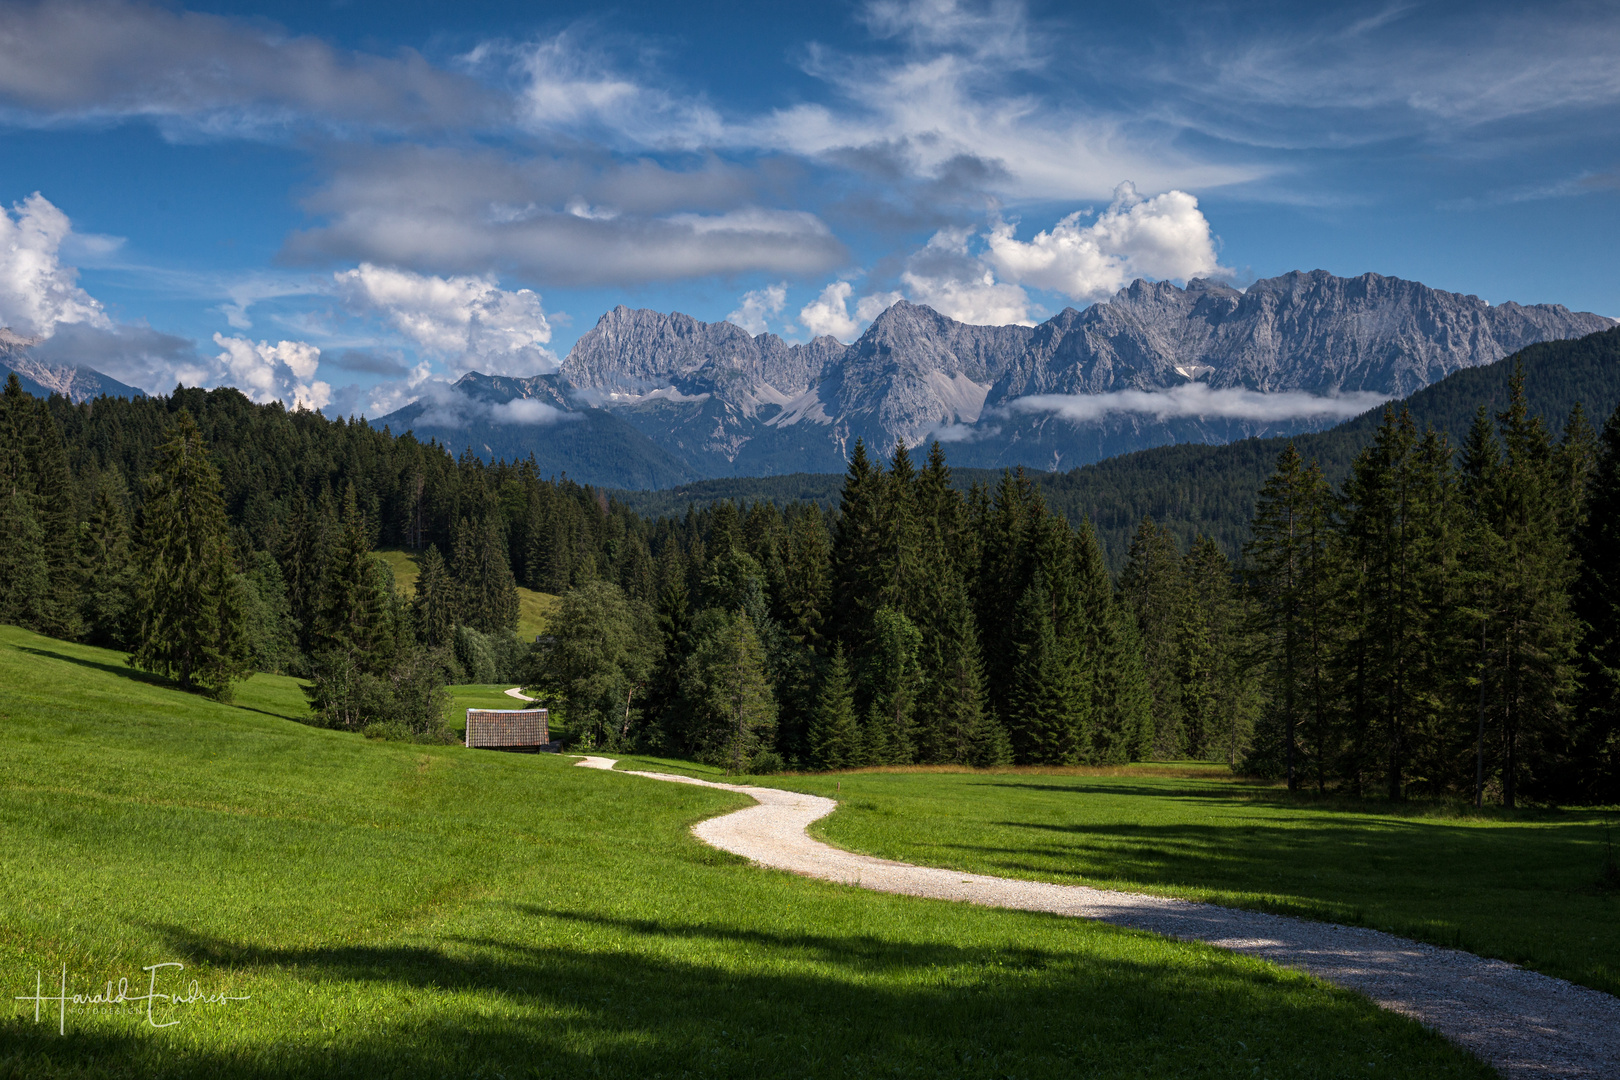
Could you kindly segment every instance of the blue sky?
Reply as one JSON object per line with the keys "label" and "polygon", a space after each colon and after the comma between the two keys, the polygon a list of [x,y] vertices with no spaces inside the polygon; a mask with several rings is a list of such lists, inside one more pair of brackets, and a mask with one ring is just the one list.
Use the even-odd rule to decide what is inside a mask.
{"label": "blue sky", "polygon": [[522,374],[551,369],[604,311],[620,303],[725,320],[799,340],[824,332],[848,341],[899,295],[975,322],[1033,321],[1104,298],[1134,278],[1221,277],[1239,284],[1296,269],[1393,274],[1494,301],[1549,302],[1620,316],[1620,63],[1620,5],[1606,4],[972,4],[933,0],[808,5],[389,3],[164,5],[0,2],[0,324],[40,338],[43,356],[86,363],[147,389],[232,383],[253,396],[376,416],[470,369]]}

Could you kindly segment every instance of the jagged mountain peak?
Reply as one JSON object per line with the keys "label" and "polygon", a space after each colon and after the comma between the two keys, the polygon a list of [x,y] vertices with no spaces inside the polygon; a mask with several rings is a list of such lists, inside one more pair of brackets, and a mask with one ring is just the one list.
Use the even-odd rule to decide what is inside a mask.
{"label": "jagged mountain peak", "polygon": [[[686,315],[617,306],[577,341],[556,375],[504,382],[488,376],[468,390],[485,400],[538,396],[578,411],[609,412],[700,475],[743,475],[838,469],[856,437],[882,448],[916,444],[941,431],[956,439],[952,459],[962,464],[1066,466],[1169,441],[1211,441],[1310,428],[1308,422],[1191,417],[1178,420],[1116,409],[1083,421],[1066,420],[1030,395],[1091,395],[1125,390],[1164,391],[1196,382],[1258,391],[1373,392],[1398,397],[1464,367],[1489,363],[1534,342],[1605,330],[1614,320],[1552,304],[1498,304],[1375,273],[1345,279],[1319,269],[1261,279],[1241,290],[1219,280],[1133,281],[1103,303],[1062,310],[1039,326],[987,326],[961,323],[926,305],[901,300],[884,311],[848,346],[826,336],[803,345]],[[546,437],[571,438],[590,429],[572,426]]]}

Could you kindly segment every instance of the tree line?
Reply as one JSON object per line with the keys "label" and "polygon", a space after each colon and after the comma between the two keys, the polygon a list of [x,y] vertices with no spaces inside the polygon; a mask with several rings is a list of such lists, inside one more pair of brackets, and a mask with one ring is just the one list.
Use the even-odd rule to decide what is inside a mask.
{"label": "tree line", "polygon": [[[836,504],[721,501],[651,520],[595,489],[539,475],[532,461],[492,463],[355,422],[253,404],[233,390],[179,390],[165,398],[36,401],[9,384],[0,404],[4,501],[0,505],[0,619],[127,650],[135,663],[216,692],[250,669],[301,674],[325,723],[441,738],[445,682],[511,680],[533,688],[577,743],[700,758],[738,771],[913,764],[1093,764],[1189,756],[1284,779],[1297,790],[1463,795],[1500,801],[1616,798],[1617,592],[1599,557],[1616,530],[1620,420],[1596,436],[1577,409],[1557,440],[1526,409],[1522,377],[1514,378],[1504,412],[1479,416],[1461,449],[1392,409],[1337,491],[1290,444],[1263,490],[1241,558],[1205,535],[1186,545],[1149,518],[1138,524],[1122,574],[1110,576],[1094,531],[1053,512],[1035,481],[1018,470],[960,490],[937,443],[919,468],[901,445],[882,462],[857,443]],[[540,641],[517,640],[518,585],[562,598]],[[411,550],[420,573],[407,600],[377,547]],[[164,607],[163,589],[209,601]]]}

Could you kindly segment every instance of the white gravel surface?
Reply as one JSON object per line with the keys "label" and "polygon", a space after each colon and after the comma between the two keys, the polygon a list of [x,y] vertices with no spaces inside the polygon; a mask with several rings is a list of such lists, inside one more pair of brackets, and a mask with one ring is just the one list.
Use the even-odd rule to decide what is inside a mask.
{"label": "white gravel surface", "polygon": [[[1620,1078],[1620,999],[1503,962],[1413,942],[1374,930],[1310,921],[1147,895],[1002,878],[911,865],[843,851],[808,837],[805,827],[836,809],[835,800],[776,789],[715,783],[672,774],[633,772],[628,775],[717,788],[749,795],[760,804],[699,823],[692,831],[706,843],[764,866],[873,890],[1093,919],[1210,944],[1300,970],[1367,996],[1384,1008],[1416,1018],[1491,1064],[1506,1077]],[[585,756],[577,765],[612,771],[615,759]]]}
{"label": "white gravel surface", "polygon": [[526,695],[521,692],[521,687],[515,687],[504,690],[505,695],[527,702],[536,700],[532,697]]}

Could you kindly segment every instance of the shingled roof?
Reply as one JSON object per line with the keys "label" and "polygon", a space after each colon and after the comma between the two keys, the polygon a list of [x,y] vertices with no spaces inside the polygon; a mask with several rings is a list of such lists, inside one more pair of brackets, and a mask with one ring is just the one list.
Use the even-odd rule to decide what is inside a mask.
{"label": "shingled roof", "polygon": [[541,709],[500,710],[468,709],[465,742],[468,748],[530,751],[550,748],[548,710]]}

